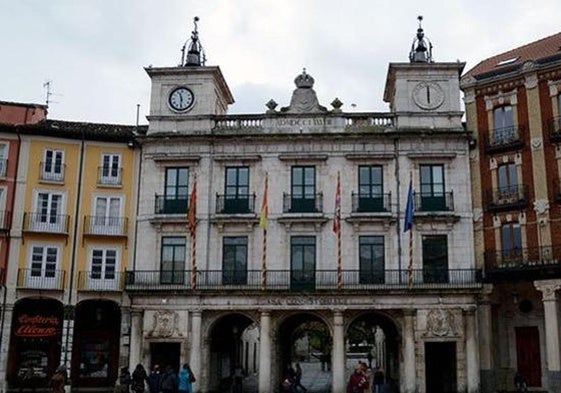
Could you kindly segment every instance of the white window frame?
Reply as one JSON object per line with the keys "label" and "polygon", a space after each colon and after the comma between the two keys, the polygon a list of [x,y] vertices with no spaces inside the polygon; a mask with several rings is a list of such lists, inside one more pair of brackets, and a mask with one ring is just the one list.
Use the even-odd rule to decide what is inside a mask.
{"label": "white window frame", "polygon": [[[89,259],[88,265],[90,266],[86,276],[85,285],[86,289],[91,290],[119,290],[120,266],[121,251],[119,247],[105,246],[99,245],[101,246],[91,246],[88,251]],[[94,252],[101,252],[101,267],[100,276],[94,274]],[[114,252],[114,267],[113,278],[108,277],[107,263],[108,261],[108,252]]]}
{"label": "white window frame", "polygon": [[[7,171],[8,156],[9,150],[9,143],[4,142],[0,142],[0,153],[4,154],[0,154],[0,177],[6,177]],[[2,153],[2,149],[4,149],[4,150]]]}
{"label": "white window frame", "polygon": [[[35,243],[29,245],[28,252],[28,269],[26,270],[25,281],[26,286],[30,288],[53,289],[62,288],[64,276],[62,270],[60,269],[61,257],[61,248],[59,244]],[[51,275],[47,276],[47,272],[51,269],[47,269],[48,255],[49,251],[55,251],[54,271]],[[39,270],[36,265],[37,261],[34,259],[36,251],[41,251],[41,257]]]}
{"label": "white window frame", "polygon": [[[121,154],[115,153],[103,153],[101,156],[100,172],[99,176],[100,184],[107,185],[120,185],[122,180],[121,181],[122,159]],[[114,164],[117,160],[117,170],[116,174],[113,174]],[[105,163],[105,158],[109,156],[109,164],[106,168]]]}
{"label": "white window frame", "polygon": [[[44,152],[43,166],[42,171],[42,180],[61,182],[64,180],[64,167],[65,163],[64,158],[64,150],[60,149],[51,148],[47,148]],[[47,156],[50,151],[52,155],[50,165],[50,170],[47,170]],[[56,166],[57,156],[60,155],[60,170],[58,171],[55,170]]]}
{"label": "white window frame", "polygon": [[[123,229],[124,222],[122,214],[123,208],[123,197],[120,195],[103,195],[95,195],[92,202],[92,218],[90,222],[90,233],[96,234],[115,235],[123,234]],[[98,214],[98,200],[100,200],[104,198],[106,202],[104,214]],[[113,214],[111,207],[111,200],[118,200],[119,202],[117,215]]]}
{"label": "white window frame", "polygon": [[[33,207],[34,205],[34,210],[30,222],[30,229],[35,231],[60,233],[65,232],[66,228],[65,229],[66,193],[43,189],[41,190],[35,190]],[[49,197],[46,215],[44,217],[42,213],[42,208],[39,204],[41,194],[47,194]],[[60,201],[57,207],[54,220],[53,221],[51,212],[52,208],[52,196],[60,196]]]}

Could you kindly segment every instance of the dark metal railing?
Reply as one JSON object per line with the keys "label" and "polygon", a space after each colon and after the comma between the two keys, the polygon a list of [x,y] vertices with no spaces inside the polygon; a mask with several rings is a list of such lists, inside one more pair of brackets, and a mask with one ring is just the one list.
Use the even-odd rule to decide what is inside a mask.
{"label": "dark metal railing", "polygon": [[493,210],[515,208],[522,207],[526,205],[528,201],[528,186],[521,184],[512,185],[493,189],[487,191],[488,208]]}
{"label": "dark metal railing", "polygon": [[493,129],[486,139],[486,145],[485,147],[487,152],[499,151],[504,149],[515,148],[519,147],[522,143],[522,134],[524,133],[525,127],[523,126],[509,126]]}
{"label": "dark metal railing", "polygon": [[542,266],[561,265],[561,245],[553,245],[549,246],[545,246],[526,248],[517,248],[509,250],[488,251],[484,253],[485,259],[485,264],[487,269],[522,269]]}
{"label": "dark metal railing", "polygon": [[369,213],[390,212],[390,207],[391,193],[380,194],[376,195],[368,195],[352,192],[352,213]]}
{"label": "dark metal railing", "polygon": [[216,214],[246,214],[255,212],[255,194],[236,195],[216,194]]}
{"label": "dark metal railing", "polygon": [[93,235],[122,236],[127,235],[128,222],[128,218],[124,217],[89,216],[85,216],[84,221],[84,234]]}
{"label": "dark metal railing", "polygon": [[125,275],[123,272],[107,271],[103,271],[80,271],[78,274],[77,290],[90,291],[121,291],[124,289]]}
{"label": "dark metal railing", "polygon": [[64,182],[64,177],[66,165],[64,164],[49,163],[41,162],[40,165],[40,181],[60,182]]}
{"label": "dark metal railing", "polygon": [[362,271],[358,270],[342,270],[340,283],[336,270],[297,271],[283,270],[252,270],[231,272],[219,270],[200,270],[196,272],[196,279],[192,282],[192,271],[126,271],[125,290],[191,290],[194,281],[196,290],[218,290],[222,291],[235,290],[299,291],[330,290],[375,290],[406,289],[410,288],[421,289],[437,289],[480,288],[482,281],[482,272],[477,269],[451,269],[441,270],[429,269],[401,270]]}
{"label": "dark metal railing", "polygon": [[414,205],[415,211],[420,212],[439,212],[454,211],[453,195],[452,191],[439,194],[427,194],[418,192],[414,192]]}
{"label": "dark metal railing", "polygon": [[69,215],[61,214],[34,213],[26,212],[24,215],[23,230],[33,232],[60,233],[67,234],[69,227]]}
{"label": "dark metal railing", "polygon": [[122,185],[122,168],[98,167],[98,185],[112,185],[117,186]]}
{"label": "dark metal railing", "polygon": [[179,197],[164,195],[155,195],[155,214],[187,214],[188,210],[189,195]]}
{"label": "dark metal railing", "polygon": [[283,193],[283,213],[319,213],[323,211],[323,200],[322,193],[299,195],[291,194]]}
{"label": "dark metal railing", "polygon": [[64,290],[66,271],[64,270],[49,269],[41,268],[37,269],[31,268],[21,268],[18,270],[17,287],[21,289],[35,289],[58,290]]}

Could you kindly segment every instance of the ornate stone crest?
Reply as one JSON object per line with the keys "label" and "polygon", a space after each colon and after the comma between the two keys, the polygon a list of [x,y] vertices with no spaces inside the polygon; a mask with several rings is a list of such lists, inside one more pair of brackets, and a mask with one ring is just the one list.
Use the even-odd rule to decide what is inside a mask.
{"label": "ornate stone crest", "polygon": [[451,311],[445,311],[441,309],[430,310],[427,316],[427,322],[425,336],[446,337],[444,336],[457,336],[457,331],[454,316]]}
{"label": "ornate stone crest", "polygon": [[175,336],[183,336],[178,330],[178,313],[171,311],[157,311],[154,315],[153,329],[148,333],[148,337],[156,337],[165,338]]}

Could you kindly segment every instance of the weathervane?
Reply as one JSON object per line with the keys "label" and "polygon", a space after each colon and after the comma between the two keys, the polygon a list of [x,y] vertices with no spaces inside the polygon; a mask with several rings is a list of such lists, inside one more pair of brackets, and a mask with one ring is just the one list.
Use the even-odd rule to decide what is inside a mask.
{"label": "weathervane", "polygon": [[420,15],[417,17],[419,25],[416,36],[413,41],[410,54],[409,55],[410,62],[427,63],[433,63],[432,54],[432,44],[429,39],[424,36],[424,32],[421,23],[424,17]]}
{"label": "weathervane", "polygon": [[[198,35],[198,29],[197,22],[199,21],[199,17],[195,16],[194,19],[194,30],[192,31],[190,40],[186,41],[181,50],[182,54],[181,62],[181,66],[204,66],[206,62],[206,58],[203,47],[200,43]],[[187,46],[188,48],[187,54],[185,60],[185,53]]]}

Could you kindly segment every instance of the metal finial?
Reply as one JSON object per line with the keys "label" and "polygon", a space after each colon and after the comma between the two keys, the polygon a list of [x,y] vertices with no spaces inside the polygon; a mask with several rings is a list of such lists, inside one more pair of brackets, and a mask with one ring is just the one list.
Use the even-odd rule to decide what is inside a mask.
{"label": "metal finial", "polygon": [[419,22],[419,28],[422,28],[421,23],[423,19],[423,16],[421,15],[420,14],[417,18]]}
{"label": "metal finial", "polygon": [[[206,61],[206,57],[198,36],[198,26],[197,22],[201,19],[196,15],[193,19],[194,28],[191,34],[190,40],[185,43],[182,48],[182,53],[181,66],[204,66]],[[188,46],[187,55],[185,52],[187,45]]]}
{"label": "metal finial", "polygon": [[433,63],[432,54],[432,43],[426,38],[423,30],[422,25],[423,16],[419,15],[417,18],[418,22],[418,27],[415,39],[413,41],[411,49],[409,56],[411,62],[422,63]]}

